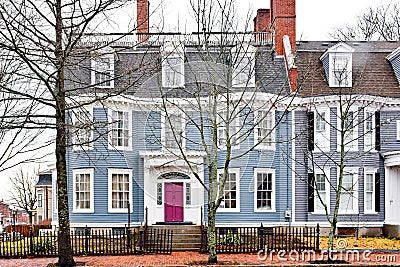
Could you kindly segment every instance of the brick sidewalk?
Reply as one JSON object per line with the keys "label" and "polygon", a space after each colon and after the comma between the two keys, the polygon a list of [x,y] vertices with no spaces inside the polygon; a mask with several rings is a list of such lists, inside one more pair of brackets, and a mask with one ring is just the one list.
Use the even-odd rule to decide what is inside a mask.
{"label": "brick sidewalk", "polygon": [[[175,252],[170,255],[145,255],[123,256],[97,256],[75,257],[75,262],[84,262],[86,266],[164,266],[162,265],[173,266],[184,265],[188,266],[203,265],[207,260],[207,255],[194,252]],[[225,267],[243,265],[247,266],[276,265],[282,266],[285,265],[301,265],[306,264],[310,266],[307,262],[302,260],[296,261],[280,260],[276,254],[271,261],[270,257],[264,261],[259,260],[257,254],[222,254],[218,256],[219,263]],[[0,267],[44,267],[51,263],[57,262],[57,258],[35,258],[33,259],[0,259]],[[374,253],[369,256],[370,261],[353,262],[351,266],[370,265],[388,265],[388,264],[400,266],[400,254]]]}

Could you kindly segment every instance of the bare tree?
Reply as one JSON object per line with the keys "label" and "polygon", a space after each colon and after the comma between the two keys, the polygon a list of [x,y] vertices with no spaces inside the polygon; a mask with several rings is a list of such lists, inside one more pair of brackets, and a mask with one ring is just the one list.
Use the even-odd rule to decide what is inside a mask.
{"label": "bare tree", "polygon": [[337,40],[345,41],[356,40],[367,40],[365,41],[373,40],[396,41],[400,40],[400,9],[399,5],[395,3],[392,3],[388,5],[383,5],[376,7],[370,7],[362,14],[357,17],[355,24],[348,24],[338,28],[330,35]]}
{"label": "bare tree", "polygon": [[[11,128],[26,130],[51,129],[55,132],[58,206],[59,230],[58,242],[59,254],[59,266],[74,266],[69,231],[70,231],[68,201],[66,160],[67,138],[67,129],[66,110],[82,107],[86,103],[79,103],[73,99],[80,91],[86,89],[88,93],[96,90],[89,90],[91,84],[80,84],[79,88],[66,88],[67,77],[65,75],[66,71],[74,67],[73,57],[90,56],[90,52],[107,46],[109,42],[84,50],[76,48],[82,45],[82,36],[87,33],[92,33],[101,28],[99,24],[111,24],[110,13],[124,5],[126,1],[111,0],[95,2],[89,1],[49,0],[29,1],[0,1],[0,62],[9,62],[13,66],[17,66],[14,71],[8,73],[13,83],[1,83],[1,89],[13,105],[25,104],[24,112],[8,115],[11,126],[5,126],[5,130]],[[93,92],[91,103],[108,97]]]}
{"label": "bare tree", "polygon": [[[194,18],[198,25],[199,33],[194,33],[193,37],[197,44],[186,49],[185,56],[183,54],[185,43],[179,40],[165,43],[162,49],[162,64],[165,71],[159,93],[155,97],[152,102],[155,109],[160,111],[161,115],[152,117],[163,126],[163,134],[159,134],[159,126],[152,126],[153,138],[161,146],[166,155],[173,161],[184,161],[188,169],[207,192],[207,216],[208,262],[212,263],[217,262],[216,247],[216,213],[218,208],[234,208],[238,205],[232,192],[236,187],[232,182],[232,175],[229,170],[233,162],[238,162],[260,146],[278,147],[279,143],[275,141],[275,130],[286,117],[287,109],[293,99],[287,79],[284,60],[272,59],[276,56],[265,42],[266,47],[257,50],[252,44],[260,40],[271,40],[268,32],[256,34],[248,32],[238,33],[239,23],[236,16],[234,1],[191,1]],[[147,83],[161,82],[155,77]],[[203,169],[207,174],[204,178],[199,174]],[[205,160],[195,160],[196,154]],[[262,77],[256,81],[255,76]],[[280,110],[279,115],[274,112]],[[247,23],[243,27],[247,29]]]}
{"label": "bare tree", "polygon": [[13,176],[10,177],[11,185],[10,192],[12,200],[16,202],[17,206],[21,208],[27,212],[29,216],[29,223],[32,224],[32,220],[33,212],[36,206],[37,197],[36,194],[35,187],[37,180],[37,175],[38,173],[36,167],[32,170],[19,167]]}
{"label": "bare tree", "polygon": [[[308,212],[315,212],[316,216],[324,216],[330,226],[328,246],[328,256],[330,261],[334,260],[333,253],[338,220],[351,220],[351,214],[358,210],[358,195],[359,173],[366,173],[363,163],[369,161],[375,169],[371,173],[371,184],[379,182],[379,173],[375,173],[379,168],[379,160],[373,161],[373,152],[380,150],[380,110],[385,101],[383,97],[373,96],[365,85],[365,80],[368,75],[365,69],[366,60],[359,60],[364,57],[351,60],[351,55],[336,52],[334,47],[330,51],[333,62],[327,83],[320,92],[309,92],[310,81],[317,81],[324,74],[319,65],[312,64],[308,65],[307,58],[313,58],[306,52],[300,52],[298,65],[301,70],[299,81],[300,86],[305,90],[302,94],[307,97],[303,100],[307,110],[307,124],[300,120],[297,126],[296,147],[303,152],[303,157],[298,156],[292,159],[296,162],[296,174],[308,187]],[[377,86],[375,93],[382,94]],[[336,136],[332,141],[332,136]]]}

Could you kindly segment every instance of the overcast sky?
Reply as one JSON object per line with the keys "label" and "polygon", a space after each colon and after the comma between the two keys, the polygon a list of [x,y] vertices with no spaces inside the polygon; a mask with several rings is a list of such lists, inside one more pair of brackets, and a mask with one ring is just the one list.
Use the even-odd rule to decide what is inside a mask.
{"label": "overcast sky", "polygon": [[[354,21],[357,16],[370,7],[374,7],[391,3],[400,3],[400,0],[296,0],[297,26],[297,39],[308,40],[325,40],[332,39],[329,34],[334,28]],[[196,31],[190,25],[189,8],[188,6],[189,0],[149,0],[152,9],[160,6],[160,2],[164,7],[164,12],[163,16],[167,24],[165,27],[166,30],[177,30],[177,22],[179,17],[179,32],[188,32]],[[246,17],[247,12],[250,10],[253,12],[252,19],[258,8],[269,8],[270,0],[236,0],[238,12],[241,17]],[[153,17],[153,23],[157,18]],[[156,16],[160,16],[158,13]]]}

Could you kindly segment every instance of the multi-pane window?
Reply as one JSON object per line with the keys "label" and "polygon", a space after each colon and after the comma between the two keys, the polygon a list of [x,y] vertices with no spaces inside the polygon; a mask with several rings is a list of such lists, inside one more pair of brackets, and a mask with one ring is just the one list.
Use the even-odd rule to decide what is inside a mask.
{"label": "multi-pane window", "polygon": [[354,213],[358,212],[357,197],[357,175],[354,173],[345,172],[343,175],[341,194],[339,207],[339,211],[343,213]]}
{"label": "multi-pane window", "polygon": [[266,171],[256,171],[256,179],[255,198],[256,210],[263,211],[271,211],[275,209],[275,203],[274,180],[274,171],[264,170]]}
{"label": "multi-pane window", "polygon": [[186,183],[186,192],[185,190],[186,196],[186,205],[191,205],[191,183]]}
{"label": "multi-pane window", "polygon": [[180,56],[175,56],[173,57],[166,57],[163,62],[163,64],[162,71],[163,69],[162,76],[163,86],[166,87],[179,87],[183,86],[184,82],[184,62],[182,57]]}
{"label": "multi-pane window", "polygon": [[128,208],[129,194],[129,175],[127,174],[112,174],[112,208],[115,209],[124,209]]}
{"label": "multi-pane window", "polygon": [[98,56],[92,59],[92,85],[94,85],[98,87],[104,87],[109,88],[114,86],[113,75],[114,77],[114,59],[112,54],[109,55],[99,56]]}
{"label": "multi-pane window", "polygon": [[[357,135],[358,133],[357,118],[357,114],[359,114],[355,111],[350,110],[346,112],[343,123],[344,127],[342,130],[344,134],[344,138],[343,143],[346,149],[352,150],[356,150],[358,147],[358,139]],[[340,124],[340,120],[338,120],[339,125]],[[337,148],[340,150],[340,147]],[[340,135],[340,131],[338,134]],[[339,142],[338,145],[340,145]]]}
{"label": "multi-pane window", "polygon": [[177,149],[183,145],[184,134],[183,119],[181,115],[182,114],[175,114],[171,113],[165,116],[164,131],[164,145],[166,149]]}
{"label": "multi-pane window", "polygon": [[338,56],[338,55],[333,57],[333,75],[332,79],[333,85],[343,87],[347,87],[351,86],[351,73],[350,69],[351,69],[350,57],[348,56]]}
{"label": "multi-pane window", "polygon": [[370,111],[366,111],[365,114],[365,119],[364,117],[365,125],[364,144],[365,150],[368,151],[374,148],[375,143],[374,132],[374,112]]}
{"label": "multi-pane window", "polygon": [[40,207],[43,207],[43,194],[39,194],[38,193],[37,200],[38,205],[36,206]]}
{"label": "multi-pane window", "polygon": [[325,114],[325,112],[318,112],[317,111],[316,116],[315,128],[317,132],[321,132],[325,131],[326,127]]}
{"label": "multi-pane window", "polygon": [[242,44],[243,45],[233,47],[231,53],[232,51],[232,57],[234,62],[232,76],[232,87],[255,87],[255,58],[256,48],[250,45]]}
{"label": "multi-pane window", "polygon": [[157,205],[162,205],[163,201],[162,196],[163,198],[163,184],[161,183],[157,183]]}
{"label": "multi-pane window", "polygon": [[375,192],[375,174],[373,173],[366,173],[365,176],[365,191],[364,189],[365,195],[365,208],[364,206],[365,211],[370,212],[374,212],[375,210],[375,198],[374,200]]}
{"label": "multi-pane window", "polygon": [[125,111],[117,111],[111,110],[110,123],[111,127],[110,132],[110,143],[113,148],[126,148],[130,147],[130,119],[129,112]]}
{"label": "multi-pane window", "polygon": [[109,212],[126,212],[128,207],[128,203],[130,202],[132,189],[131,178],[131,170],[121,169],[109,169],[108,174],[109,172],[109,185],[108,183],[109,189],[109,206],[108,208]]}
{"label": "multi-pane window", "polygon": [[222,110],[218,112],[218,143],[220,147],[220,148],[224,148],[227,144],[227,137],[230,141],[230,144],[233,146],[238,145],[237,139],[239,134],[237,128],[238,130],[238,119],[236,113],[229,113],[225,110]]}
{"label": "multi-pane window", "polygon": [[79,110],[74,113],[75,117],[74,127],[75,129],[73,135],[74,144],[75,144],[77,148],[84,146],[89,146],[91,145],[92,137],[92,116],[91,112],[86,111],[82,110]]}
{"label": "multi-pane window", "polygon": [[73,196],[73,200],[74,204],[73,209],[74,212],[93,212],[93,170],[89,169],[85,170],[74,170],[73,173]]}
{"label": "multi-pane window", "polygon": [[254,72],[253,74],[254,69],[253,67],[254,63],[252,62],[252,58],[248,56],[244,56],[240,58],[239,57],[233,73],[234,76],[232,82],[232,86],[237,87],[255,86],[254,85]]}
{"label": "multi-pane window", "polygon": [[[239,192],[238,175],[239,175],[238,171],[229,171],[227,174],[224,186],[223,185],[222,196],[222,200],[219,208],[222,210],[229,211],[237,211],[239,208]],[[219,182],[221,183],[223,179],[223,171],[219,173]]]}
{"label": "multi-pane window", "polygon": [[[315,175],[315,180],[314,201],[314,211],[317,212],[323,212],[325,211],[324,204],[327,205],[329,200],[328,199],[328,189],[327,184],[326,175],[321,173],[319,173]],[[319,193],[319,198],[318,196]]]}
{"label": "multi-pane window", "polygon": [[255,124],[255,130],[256,134],[255,139],[258,145],[258,147],[263,148],[270,148],[274,146],[274,141],[275,136],[274,131],[274,113],[271,109],[270,111],[264,110],[259,110],[257,112]]}
{"label": "multi-pane window", "polygon": [[314,150],[315,152],[319,152],[323,151],[325,152],[330,150],[330,134],[329,117],[330,119],[329,112],[329,108],[327,109],[317,108],[314,113],[315,115],[315,119],[314,146]]}

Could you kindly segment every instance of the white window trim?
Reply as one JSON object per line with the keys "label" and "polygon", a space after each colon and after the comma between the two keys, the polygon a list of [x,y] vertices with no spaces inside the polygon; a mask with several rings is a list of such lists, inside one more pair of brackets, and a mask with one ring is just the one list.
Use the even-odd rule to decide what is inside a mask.
{"label": "white window trim", "polygon": [[[345,210],[347,211],[340,210],[340,206],[339,209],[338,214],[344,215],[353,214],[359,214],[359,207],[358,203],[359,197],[359,179],[358,175],[359,167],[345,167],[343,173],[349,173],[353,174],[354,180],[354,193],[352,198],[353,202],[353,205],[354,209],[352,210]],[[339,173],[338,171],[337,178],[337,182],[339,178]],[[341,192],[343,193],[343,188]]]}
{"label": "white window trim", "polygon": [[396,120],[396,140],[400,141],[400,120]]}
{"label": "white window trim", "polygon": [[[364,112],[364,151],[373,152],[377,152],[375,149],[376,135],[375,114],[376,110],[374,109],[365,109]],[[367,113],[371,113],[373,114],[372,117],[372,147],[370,148],[369,149],[366,145],[367,134]]]}
{"label": "white window trim", "polygon": [[[254,212],[267,213],[276,212],[276,170],[271,168],[255,168],[254,171]],[[257,174],[259,173],[271,173],[272,175],[272,184],[271,209],[259,208],[257,208]]]}
{"label": "white window trim", "polygon": [[[330,133],[330,126],[331,128],[330,119],[330,108],[328,107],[318,107],[313,110],[314,116],[314,152],[329,152],[330,150],[330,140],[331,142]],[[316,143],[317,138],[317,134],[318,134],[316,125],[317,123],[317,116],[325,111],[325,130],[323,136],[327,137],[326,142],[328,142],[327,146],[317,146],[317,141]]]}
{"label": "white window trim", "polygon": [[[95,86],[98,88],[114,88],[114,80],[115,70],[114,66],[115,62],[114,55],[114,50],[110,48],[107,48],[103,50],[105,51],[101,51],[92,54],[91,63],[91,85]],[[110,61],[110,84],[109,86],[99,85],[97,83],[96,78],[95,80],[96,68],[96,59],[100,59],[98,58],[108,58]]]}
{"label": "white window trim", "polygon": [[[166,88],[184,87],[185,82],[184,67],[184,48],[182,44],[180,43],[169,42],[165,42],[164,46],[161,48],[162,58],[163,56],[162,63],[162,86]],[[181,75],[180,84],[169,86],[167,82],[166,76],[164,72],[165,71],[167,66],[168,66],[167,61],[168,58],[177,58],[181,59],[180,69],[178,75]]]}
{"label": "white window trim", "polygon": [[[325,177],[326,199],[326,204],[328,212],[329,215],[330,213],[330,191],[331,187],[330,180],[330,168],[324,168],[323,170],[319,169],[315,169],[314,176],[316,177],[317,174],[323,174],[327,177]],[[315,190],[316,185],[314,185],[314,211],[311,213],[319,215],[322,214],[326,214],[326,211],[324,210],[316,210],[316,201],[320,201],[318,197],[317,193],[315,193],[316,189]]]}
{"label": "white window trim", "polygon": [[[108,149],[111,150],[132,150],[132,111],[125,109],[119,109],[117,110],[112,108],[108,108],[108,110],[107,114],[109,127],[108,128]],[[113,146],[112,143],[112,126],[113,122],[112,115],[112,111],[116,111],[127,112],[128,114],[128,146]]]}
{"label": "white window trim", "polygon": [[108,171],[108,212],[111,213],[127,213],[127,209],[120,209],[112,208],[112,174],[128,174],[129,176],[129,196],[130,208],[130,212],[133,212],[132,193],[132,170],[130,169],[119,169],[109,168]]}
{"label": "white window trim", "polygon": [[[37,196],[37,203],[38,203],[37,207],[39,208],[43,208],[43,194],[42,193],[38,193]],[[39,207],[39,199],[41,204]]]}
{"label": "white window trim", "polygon": [[[247,44],[241,44],[243,45],[233,47],[231,51],[236,62],[233,62],[236,64],[233,66],[232,77],[232,87],[255,87],[255,57],[256,49],[254,46]],[[246,57],[250,59],[250,64],[251,76],[246,82],[246,84],[240,83],[237,81],[238,77],[239,71],[237,71],[237,65],[241,62],[244,57]]]}
{"label": "white window trim", "polygon": [[[161,137],[162,149],[166,152],[171,151],[175,151],[179,150],[179,147],[175,148],[176,149],[167,148],[166,145],[166,141],[165,134],[166,126],[167,122],[169,124],[166,117],[167,116],[166,111],[162,112],[161,122],[162,126]],[[186,117],[184,113],[180,111],[169,111],[168,114],[174,115],[180,113],[181,117],[182,140],[182,142],[181,146],[184,151],[186,147],[186,128],[185,130],[186,122]]]}
{"label": "white window trim", "polygon": [[[353,112],[354,119],[353,126],[354,124],[353,131],[353,135],[352,139],[355,144],[355,146],[350,148],[349,147],[345,145],[345,152],[357,152],[359,148],[358,142],[359,140],[359,113],[358,107],[353,107],[349,108],[348,112],[346,113]],[[337,133],[337,151],[340,152],[340,148],[341,138],[340,133],[341,129],[341,118],[337,116],[337,129],[340,129]],[[343,109],[347,108],[344,105]],[[339,111],[339,107],[337,107],[338,112]],[[339,112],[338,115],[340,115]]]}
{"label": "white window trim", "polygon": [[[364,214],[377,214],[379,213],[375,211],[375,201],[376,201],[375,197],[376,187],[375,180],[375,176],[378,171],[378,168],[364,168]],[[372,210],[367,210],[366,207],[366,188],[367,180],[366,178],[367,174],[372,174],[373,176],[373,185],[372,204]]]}
{"label": "white window trim", "polygon": [[[331,52],[329,55],[329,86],[332,87],[352,87],[352,53],[346,52]],[[343,84],[343,80],[339,86],[339,83],[336,83],[336,80],[334,72],[336,69],[335,65],[336,57],[347,57],[348,59],[346,66],[347,76],[347,78],[345,84]]]}
{"label": "white window trim", "polygon": [[[235,139],[235,144],[231,145],[231,149],[240,149],[240,141],[241,143],[240,136],[240,131],[239,133],[240,127],[240,115],[239,115],[236,110],[234,115],[235,131],[235,136],[234,141]],[[224,145],[220,145],[220,135],[219,131],[221,126],[220,125],[222,122],[222,118],[219,116],[217,116],[217,141],[219,150],[225,150],[227,149],[226,142]],[[231,140],[233,135],[231,134],[230,133]],[[227,128],[225,124],[223,128]],[[236,108],[239,109],[240,111],[240,108]],[[220,112],[217,113],[220,114]],[[231,123],[233,122],[232,120]]]}
{"label": "white window trim", "polygon": [[[74,151],[83,150],[89,150],[93,149],[93,126],[91,126],[90,133],[90,143],[86,144],[78,144],[76,132],[77,130],[75,127],[75,126],[77,122],[77,118],[76,113],[72,111],[72,115],[73,131],[72,135],[73,134],[72,138],[73,142],[76,145],[73,145],[73,149]],[[93,121],[94,116],[93,113],[93,107],[87,107],[89,108],[82,110],[78,110],[80,111],[84,111],[88,113],[88,118],[91,118],[92,123]]]}
{"label": "white window trim", "polygon": [[[72,170],[73,180],[73,208],[72,212],[75,213],[94,213],[94,169],[92,168],[88,168],[84,169],[76,169]],[[76,180],[76,175],[79,174],[89,174],[90,176],[90,208],[88,209],[80,209],[76,208],[76,186],[75,188]]]}
{"label": "white window trim", "polygon": [[276,148],[276,137],[275,133],[276,131],[275,118],[275,114],[276,114],[274,109],[258,109],[254,112],[258,113],[260,111],[267,111],[269,116],[269,114],[271,114],[272,120],[272,126],[273,128],[270,134],[272,140],[272,144],[270,146],[266,145],[262,142],[258,144],[258,135],[257,131],[261,122],[262,121],[257,121],[258,116],[254,113],[254,124],[255,126],[253,132],[254,130],[254,144],[257,144],[255,148],[255,149],[260,150],[275,150]]}
{"label": "white window trim", "polygon": [[[218,207],[217,212],[226,213],[236,212],[240,212],[240,168],[229,168],[228,170],[228,174],[231,173],[235,173],[236,175],[236,204],[237,202],[236,208],[224,208]],[[225,170],[221,169],[218,169],[217,174],[217,178],[219,182],[219,175]]]}

